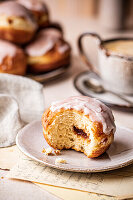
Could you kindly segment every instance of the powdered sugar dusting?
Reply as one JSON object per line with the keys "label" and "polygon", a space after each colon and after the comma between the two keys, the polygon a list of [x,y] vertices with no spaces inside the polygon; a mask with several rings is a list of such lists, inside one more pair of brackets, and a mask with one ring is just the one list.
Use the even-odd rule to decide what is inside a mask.
{"label": "powdered sugar dusting", "polygon": [[97,99],[84,96],[72,96],[74,97],[70,97],[67,99],[66,100],[53,102],[50,108],[50,109],[52,112],[57,111],[59,111],[61,108],[68,109],[82,110],[83,111],[85,115],[89,115],[91,121],[97,121],[102,123],[103,127],[103,131],[105,134],[109,134],[112,129],[114,133],[115,131],[115,127],[114,118],[111,109],[98,100]]}

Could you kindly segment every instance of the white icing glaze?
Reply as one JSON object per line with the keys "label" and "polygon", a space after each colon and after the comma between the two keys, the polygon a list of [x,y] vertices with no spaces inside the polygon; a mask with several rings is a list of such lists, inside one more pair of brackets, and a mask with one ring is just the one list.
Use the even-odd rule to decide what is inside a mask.
{"label": "white icing glaze", "polygon": [[33,17],[30,13],[28,9],[27,9],[23,6],[16,2],[12,1],[6,1],[8,2],[4,2],[0,3],[0,15],[5,15],[11,17],[13,16],[18,17],[23,17],[29,21],[36,30],[37,26],[37,25]]}
{"label": "white icing glaze", "polygon": [[48,52],[54,47],[54,43],[52,39],[51,41],[49,38],[44,39],[43,36],[41,39],[41,37],[39,38],[38,39],[34,41],[25,48],[27,49],[25,49],[27,54],[30,56],[40,56],[44,55]]}
{"label": "white icing glaze", "polygon": [[42,29],[39,33],[45,36],[46,37],[47,36],[51,38],[56,38],[61,39],[63,36],[62,32],[59,30],[55,28],[44,28],[46,29]]}
{"label": "white icing glaze", "polygon": [[67,43],[63,43],[65,44],[61,44],[63,45],[59,47],[58,50],[60,53],[63,53],[69,50],[70,48],[68,44]]}
{"label": "white icing glaze", "polygon": [[44,2],[40,0],[17,0],[17,2],[21,4],[30,10],[39,11],[47,12],[47,8]]}
{"label": "white icing glaze", "polygon": [[[27,46],[25,50],[26,50],[26,53],[30,56],[42,56],[46,54],[48,52],[53,49],[60,38],[62,38],[62,34],[61,32],[57,30],[52,28],[48,28],[48,29],[41,30],[38,34],[35,40]],[[62,52],[60,53],[64,53],[65,49],[61,49]]]}
{"label": "white icing glaze", "polygon": [[0,65],[3,61],[3,60],[6,56],[13,57],[14,57],[19,49],[18,47],[11,43],[3,40],[0,40]]}
{"label": "white icing glaze", "polygon": [[91,121],[93,122],[97,121],[101,123],[102,123],[103,127],[103,132],[106,134],[110,134],[110,132],[112,129],[114,133],[115,131],[115,127],[114,118],[111,109],[109,108],[104,104],[98,100],[97,99],[84,96],[72,96],[74,97],[69,97],[68,99],[61,101],[53,102],[50,108],[51,112],[58,111],[62,108],[67,109],[74,109],[79,111],[81,110],[83,111],[85,115],[89,115]]}

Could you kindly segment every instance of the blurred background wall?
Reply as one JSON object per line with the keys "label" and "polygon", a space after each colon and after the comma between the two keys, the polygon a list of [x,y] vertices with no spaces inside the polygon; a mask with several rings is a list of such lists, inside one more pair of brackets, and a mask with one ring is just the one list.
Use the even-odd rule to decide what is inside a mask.
{"label": "blurred background wall", "polygon": [[67,18],[72,20],[74,18],[86,18],[90,19],[91,18],[95,18],[98,20],[100,20],[100,24],[104,27],[110,28],[112,29],[116,29],[133,28],[133,0],[45,0],[45,1],[49,6],[53,17]]}
{"label": "blurred background wall", "polygon": [[[126,36],[133,37],[133,0],[44,0],[48,6],[49,8],[51,19],[60,23],[63,27],[66,39],[71,43],[73,48],[73,52],[74,52],[78,53],[77,44],[77,42],[76,42],[78,38],[81,33],[86,31],[95,32],[99,34],[103,39],[106,39],[114,37]],[[86,41],[86,47],[88,43]],[[89,43],[90,45],[90,40]],[[93,45],[94,47],[94,42]]]}
{"label": "blurred background wall", "polygon": [[52,10],[56,12],[57,11],[58,11],[58,15],[60,15],[64,17],[83,17],[81,18],[88,17],[93,17],[97,14],[97,10],[99,2],[99,0],[46,0],[47,4],[49,4]]}

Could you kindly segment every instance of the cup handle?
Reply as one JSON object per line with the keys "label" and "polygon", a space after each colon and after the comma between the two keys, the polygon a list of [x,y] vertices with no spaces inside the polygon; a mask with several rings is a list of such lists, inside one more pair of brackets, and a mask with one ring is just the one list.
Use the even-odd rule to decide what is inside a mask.
{"label": "cup handle", "polygon": [[84,37],[88,36],[95,37],[97,39],[98,39],[99,44],[101,44],[102,40],[98,34],[89,32],[84,32],[86,33],[83,33],[79,36],[78,41],[78,46],[80,54],[80,55],[82,59],[88,66],[90,70],[98,75],[99,75],[99,72],[96,67],[93,66],[91,62],[90,62],[88,57],[87,56],[83,47],[83,46],[82,42]]}

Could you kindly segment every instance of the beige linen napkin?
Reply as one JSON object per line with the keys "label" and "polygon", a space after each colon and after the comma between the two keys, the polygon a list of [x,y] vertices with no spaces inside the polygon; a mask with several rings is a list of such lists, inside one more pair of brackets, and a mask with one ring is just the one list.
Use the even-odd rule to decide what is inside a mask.
{"label": "beige linen napkin", "polygon": [[19,76],[7,74],[0,74],[0,147],[4,147],[12,145],[15,143],[15,139],[18,132],[25,124],[31,121],[40,119],[42,114],[44,110],[44,101],[43,90],[43,86],[37,82],[27,78]]}

